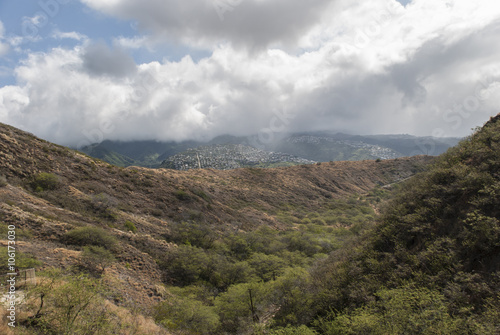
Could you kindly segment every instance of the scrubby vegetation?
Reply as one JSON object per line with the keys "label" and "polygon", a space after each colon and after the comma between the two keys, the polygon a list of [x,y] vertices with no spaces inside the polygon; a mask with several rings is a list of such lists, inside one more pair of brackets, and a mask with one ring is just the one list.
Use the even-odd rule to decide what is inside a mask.
{"label": "scrubby vegetation", "polygon": [[125,319],[118,309],[103,299],[105,287],[102,280],[94,279],[84,275],[67,275],[58,270],[51,270],[41,274],[37,287],[32,287],[27,291],[26,302],[23,310],[27,317],[21,323],[30,334],[137,334],[140,330],[131,322],[134,316],[128,315],[129,320]]}
{"label": "scrubby vegetation", "polygon": [[[35,268],[41,266],[42,262],[36,259],[34,255],[24,253],[18,250],[15,254],[15,266],[18,268]],[[5,268],[7,267],[9,255],[8,248],[6,247],[0,247],[0,264],[3,264]],[[2,283],[3,286],[6,283]],[[9,251],[12,252],[12,249]]]}
{"label": "scrubby vegetation", "polygon": [[128,220],[126,222],[125,220],[124,226],[126,230],[132,232],[132,233],[136,233],[137,232],[137,228],[134,223]]}
{"label": "scrubby vegetation", "polygon": [[[376,202],[375,196],[386,198],[390,194],[377,188],[365,197],[354,196],[346,200],[332,199],[323,213],[307,213],[305,209],[295,208],[291,216],[290,229],[280,231],[264,226],[254,231],[219,234],[205,225],[194,222],[184,222],[172,225],[166,240],[178,244],[177,248],[159,258],[158,263],[164,274],[164,282],[171,287],[170,291],[173,297],[156,307],[155,320],[172,330],[181,330],[195,334],[239,334],[252,329],[256,333],[269,334],[315,334],[315,331],[306,327],[313,319],[316,310],[313,306],[314,294],[311,288],[313,278],[308,270],[321,259],[326,259],[331,252],[349,247],[374,219],[375,214],[371,204]],[[299,217],[303,218],[297,226],[292,223]],[[306,222],[307,217],[313,219]]]}
{"label": "scrubby vegetation", "polygon": [[[0,167],[14,187],[1,187],[0,232],[5,235],[6,223],[15,224],[21,246],[31,252],[18,251],[16,260],[23,267],[61,268],[37,274],[40,284],[27,289],[17,334],[137,334],[161,333],[184,334],[326,335],[335,334],[500,334],[500,209],[500,116],[483,128],[441,157],[425,171],[400,185],[396,183],[421,169],[416,160],[365,162],[358,165],[339,163],[294,167],[292,171],[247,169],[231,172],[195,171],[191,173],[145,171],[111,167],[80,157],[79,174],[70,175],[45,166],[25,172]],[[146,330],[130,323],[136,310],[155,319],[158,328]],[[57,149],[54,153],[70,160],[71,152]],[[120,314],[115,304],[128,308],[128,313]]]}
{"label": "scrubby vegetation", "polygon": [[81,267],[88,270],[91,274],[99,274],[103,273],[106,267],[107,267],[116,260],[113,254],[108,250],[103,247],[91,245],[83,247],[83,251],[81,257]]}
{"label": "scrubby vegetation", "polygon": [[0,187],[4,187],[7,186],[8,182],[7,184],[7,180],[5,176],[1,175],[0,176]]}
{"label": "scrubby vegetation", "polygon": [[[218,239],[202,226],[184,224],[174,228],[168,238],[181,245],[160,263],[165,270],[166,282],[181,287],[171,292],[186,305],[202,313],[189,322],[167,302],[162,303],[156,318],[165,325],[176,324],[173,328],[198,333],[190,327],[206,317],[207,327],[197,327],[208,334],[240,334],[246,332],[256,334],[418,334],[496,334],[500,332],[500,233],[498,205],[500,201],[500,123],[490,122],[487,126],[444,155],[426,172],[407,182],[385,208],[378,224],[366,231],[375,215],[367,204],[380,202],[388,193],[379,187],[362,199],[335,200],[323,213],[303,213],[298,208],[285,208],[282,213],[284,219],[299,224],[298,229],[278,232],[266,228],[242,234],[234,233]],[[335,224],[344,227],[362,225],[361,229],[334,228]]]}
{"label": "scrubby vegetation", "polygon": [[86,246],[93,245],[91,246],[101,247],[110,250],[114,250],[117,246],[117,239],[107,231],[97,227],[90,226],[84,227],[76,228],[67,232],[63,237],[63,241],[68,244],[80,246]]}
{"label": "scrubby vegetation", "polygon": [[31,183],[31,186],[33,190],[37,192],[41,192],[50,190],[54,190],[60,186],[60,182],[59,177],[51,173],[49,173],[44,172],[36,175],[33,179]]}

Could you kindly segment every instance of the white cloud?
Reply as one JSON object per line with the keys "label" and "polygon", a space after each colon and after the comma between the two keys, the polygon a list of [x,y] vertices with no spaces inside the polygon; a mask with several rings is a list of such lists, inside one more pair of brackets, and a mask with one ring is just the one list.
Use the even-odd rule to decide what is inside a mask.
{"label": "white cloud", "polygon": [[[396,133],[464,135],[496,112],[500,97],[500,46],[497,42],[500,12],[493,1],[483,1],[480,5],[466,0],[450,1],[448,8],[445,3],[416,0],[404,8],[392,0],[380,0],[357,4],[342,0],[329,4],[331,12],[317,13],[324,3],[313,2],[310,17],[299,22],[296,32],[288,26],[270,31],[270,38],[263,37],[260,30],[270,26],[267,22],[242,35],[228,33],[232,43],[219,43],[212,46],[213,54],[196,63],[188,56],[177,62],[166,61],[135,65],[123,50],[102,45],[83,45],[70,50],[54,49],[47,53],[32,54],[16,71],[18,87],[1,88],[0,121],[12,124],[59,143],[74,145],[102,140],[106,138],[123,140],[142,139],[172,140],[201,139],[223,134],[248,135],[267,127],[281,127],[284,119],[273,125],[276,113],[288,113],[285,123],[288,130],[340,130],[358,133]],[[190,5],[176,1],[169,15],[159,11],[160,2],[150,1],[135,18],[141,22],[143,15],[152,15],[157,9],[157,38],[165,33],[164,29],[174,23],[181,39],[189,40],[199,32],[201,40],[224,38],[217,29],[206,32],[199,30],[204,25],[198,22],[190,28],[179,20],[161,25],[164,16],[185,13]],[[97,1],[85,0],[90,6],[108,13],[125,16],[140,10],[132,0]],[[149,37],[132,39],[117,38],[123,48],[143,47]],[[247,8],[268,8],[270,1],[248,1]],[[237,15],[238,6],[219,24],[236,25],[228,16]],[[262,51],[248,53],[257,44]],[[270,43],[289,47],[269,47]],[[294,11],[302,8],[296,3]]]}
{"label": "white cloud", "polygon": [[149,40],[146,36],[135,37],[131,38],[120,36],[120,37],[113,39],[115,44],[128,49],[142,49],[140,48],[152,49],[151,44]]}
{"label": "white cloud", "polygon": [[52,38],[57,39],[71,39],[79,41],[83,41],[88,39],[89,38],[85,35],[74,31],[72,32],[62,32],[58,30],[55,30],[52,35]]}
{"label": "white cloud", "polygon": [[15,120],[20,120],[24,119],[23,113],[25,109],[29,104],[29,99],[26,91],[22,88],[15,86],[5,86],[0,89],[0,119],[5,122],[12,122]]}

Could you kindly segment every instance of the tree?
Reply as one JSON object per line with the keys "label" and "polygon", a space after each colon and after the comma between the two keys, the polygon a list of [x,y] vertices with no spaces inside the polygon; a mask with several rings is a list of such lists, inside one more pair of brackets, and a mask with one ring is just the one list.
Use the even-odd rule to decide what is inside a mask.
{"label": "tree", "polygon": [[87,246],[83,247],[83,251],[81,257],[81,265],[92,273],[95,274],[101,274],[104,272],[105,268],[115,261],[115,258],[112,253],[108,250],[102,247],[98,246]]}
{"label": "tree", "polygon": [[230,287],[226,292],[219,295],[215,300],[214,305],[220,317],[221,325],[221,332],[240,333],[245,329],[250,328],[250,325],[260,318],[272,303],[272,293],[270,285],[262,283],[246,283],[244,284],[237,284]]}
{"label": "tree", "polygon": [[202,302],[188,297],[175,297],[167,301],[163,302],[156,306],[154,313],[155,321],[171,330],[182,330],[187,331],[191,334],[210,334],[218,328],[219,324],[219,318],[212,307],[204,305]]}
{"label": "tree", "polygon": [[35,329],[42,334],[102,334],[119,332],[119,326],[113,320],[100,294],[103,289],[101,281],[82,275],[76,276],[63,276],[62,271],[52,269],[41,275],[37,286],[27,292],[28,309],[34,314],[25,322],[27,327]]}

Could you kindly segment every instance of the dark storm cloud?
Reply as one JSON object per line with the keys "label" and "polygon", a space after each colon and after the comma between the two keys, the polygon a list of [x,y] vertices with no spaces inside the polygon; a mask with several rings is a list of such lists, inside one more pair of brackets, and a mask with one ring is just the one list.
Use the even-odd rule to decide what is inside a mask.
{"label": "dark storm cloud", "polygon": [[151,0],[146,2],[136,1],[115,1],[111,6],[96,0],[82,0],[92,7],[123,18],[137,20],[139,27],[146,31],[150,31],[158,37],[211,47],[216,43],[223,41],[228,42],[235,46],[242,46],[248,49],[261,49],[274,43],[285,44],[292,44],[306,32],[319,22],[327,7],[335,1],[329,0],[312,0],[308,1],[298,0],[255,1],[235,0],[192,0],[188,1],[168,0]]}

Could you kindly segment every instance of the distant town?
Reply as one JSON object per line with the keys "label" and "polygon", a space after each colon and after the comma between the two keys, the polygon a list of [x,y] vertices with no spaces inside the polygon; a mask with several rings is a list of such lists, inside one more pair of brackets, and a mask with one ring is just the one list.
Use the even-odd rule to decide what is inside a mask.
{"label": "distant town", "polygon": [[225,145],[218,145],[202,146],[195,149],[189,149],[186,151],[170,157],[163,163],[161,167],[179,170],[185,170],[201,168],[210,168],[222,170],[227,170],[237,168],[254,166],[259,167],[268,167],[272,165],[280,166],[317,163],[314,161],[283,153],[263,151],[255,148],[239,144],[227,144]]}
{"label": "distant town", "polygon": [[305,143],[318,145],[325,142],[329,142],[343,145],[347,145],[355,148],[367,150],[371,156],[382,159],[393,159],[404,156],[403,155],[391,149],[377,145],[370,144],[363,142],[359,141],[345,140],[338,140],[331,137],[323,136],[319,136],[303,135],[301,136],[296,136],[288,138],[287,141],[294,144],[301,143]]}

